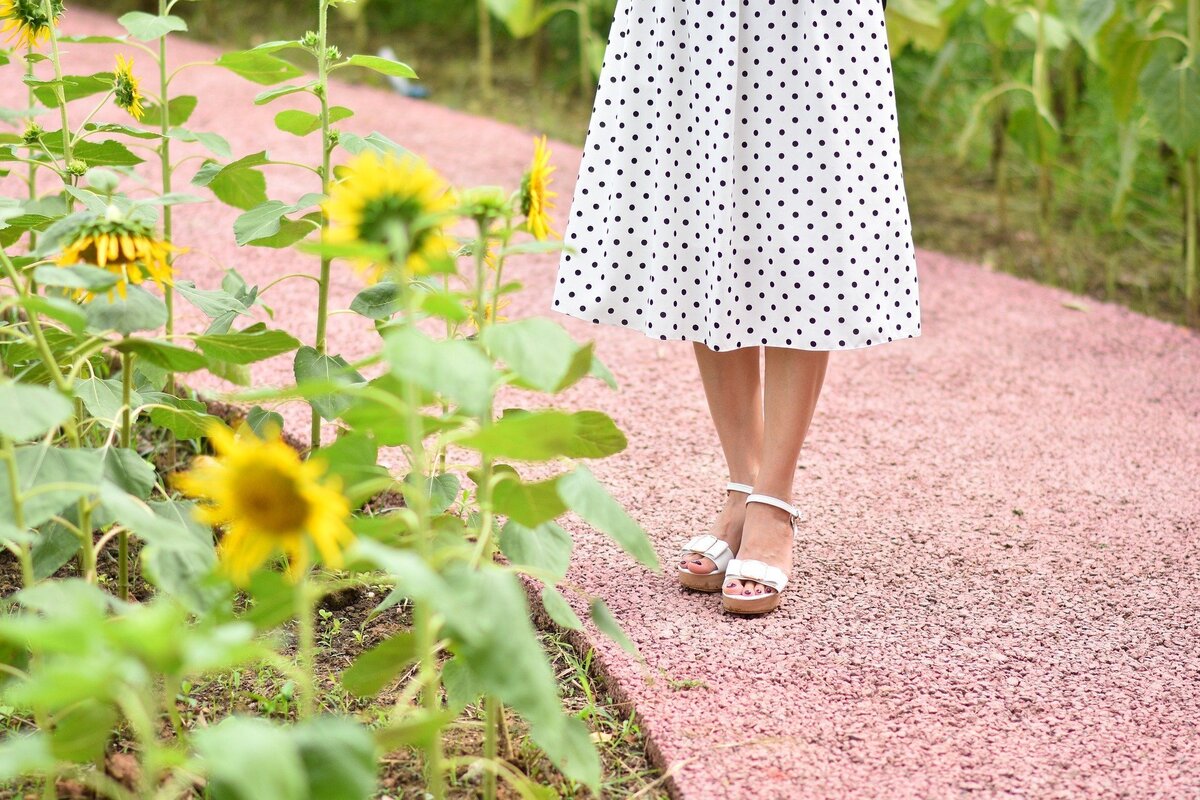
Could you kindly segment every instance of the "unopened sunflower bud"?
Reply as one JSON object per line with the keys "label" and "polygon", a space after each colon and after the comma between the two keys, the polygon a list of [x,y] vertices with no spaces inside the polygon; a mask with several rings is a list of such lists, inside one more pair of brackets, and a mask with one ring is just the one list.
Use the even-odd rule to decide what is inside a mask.
{"label": "unopened sunflower bud", "polygon": [[80,177],[87,173],[89,168],[86,162],[80,159],[72,159],[67,166],[67,172],[73,176]]}
{"label": "unopened sunflower bud", "polygon": [[22,139],[25,144],[30,145],[36,144],[45,131],[37,122],[30,122],[27,126],[22,134]]}

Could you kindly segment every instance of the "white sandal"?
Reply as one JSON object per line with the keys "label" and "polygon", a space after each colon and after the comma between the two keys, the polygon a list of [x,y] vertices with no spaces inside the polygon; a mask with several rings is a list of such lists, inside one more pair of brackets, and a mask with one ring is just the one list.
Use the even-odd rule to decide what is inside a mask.
{"label": "white sandal", "polygon": [[[687,588],[702,592],[713,593],[721,591],[727,566],[733,559],[734,554],[726,542],[710,534],[704,534],[691,539],[682,548],[681,557],[694,554],[706,557],[713,561],[716,566],[715,571],[705,574],[697,574],[681,566],[678,570],[678,577],[680,584]],[[728,491],[734,491],[751,495],[753,491],[753,486],[729,481],[726,487]]]}
{"label": "white sandal", "polygon": [[[782,592],[788,582],[788,576],[781,569],[757,560],[735,559],[730,560],[726,569],[726,579],[750,581],[769,587],[775,591],[762,595],[749,596],[728,594],[722,587],[722,605],[725,611],[733,614],[750,615],[762,614],[775,610],[780,605]],[[793,506],[777,498],[761,494],[750,494],[746,501],[748,504],[755,502],[773,506],[789,513],[793,537],[795,533],[795,524],[799,516],[798,510]]]}

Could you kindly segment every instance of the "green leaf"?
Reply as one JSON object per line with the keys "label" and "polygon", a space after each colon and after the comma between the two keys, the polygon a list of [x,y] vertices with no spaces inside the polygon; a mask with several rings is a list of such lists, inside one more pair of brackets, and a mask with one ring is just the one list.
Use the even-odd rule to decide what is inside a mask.
{"label": "green leaf", "polygon": [[119,279],[117,275],[107,270],[84,264],[80,264],[69,267],[57,267],[46,265],[39,266],[34,271],[34,278],[41,286],[71,289],[81,289],[97,293],[106,291],[116,285]]}
{"label": "green leaf", "polygon": [[368,150],[372,150],[379,155],[393,155],[398,157],[410,154],[408,150],[381,133],[374,132],[365,137],[347,132],[342,132],[339,137],[340,146],[352,155],[358,155]]}
{"label": "green leaf", "polygon": [[1153,54],[1140,75],[1139,83],[1149,113],[1167,144],[1179,154],[1190,154],[1200,147],[1200,65],[1195,58],[1184,58],[1178,45],[1170,40],[1159,39]]}
{"label": "green leaf", "polygon": [[148,415],[152,424],[158,427],[167,429],[179,439],[184,440],[202,438],[206,433],[210,424],[218,419],[217,417],[190,409],[174,407],[170,405],[162,405],[149,410]]}
{"label": "green leaf", "polygon": [[64,423],[74,414],[73,403],[57,391],[47,387],[11,382],[0,384],[0,433],[17,442],[21,442],[40,437]]}
{"label": "green leaf", "polygon": [[475,344],[461,340],[435,340],[413,327],[406,326],[386,333],[383,351],[390,365],[392,374],[403,381],[409,381],[426,390],[437,393],[460,406],[469,413],[484,414],[491,403],[497,377],[491,362]]}
{"label": "green leaf", "polygon": [[85,310],[89,330],[97,333],[111,331],[127,335],[142,330],[155,330],[165,325],[167,318],[167,311],[163,301],[139,286],[128,286],[126,298],[98,296],[86,305]]}
{"label": "green leaf", "polygon": [[[295,378],[298,384],[311,380],[339,383],[360,384],[367,382],[360,374],[350,368],[346,361],[340,356],[332,356],[320,353],[314,348],[306,346],[297,350],[293,368]],[[329,420],[335,419],[351,406],[351,399],[341,394],[326,394],[309,398],[309,402],[322,418]]]}
{"label": "green leaf", "polygon": [[416,72],[406,64],[377,56],[355,54],[342,64],[336,65],[334,69],[346,66],[355,66],[365,68],[387,76],[415,79],[418,77]]}
{"label": "green leaf", "polygon": [[392,281],[381,281],[360,291],[350,304],[350,310],[364,317],[375,320],[383,320],[388,319],[396,313],[401,307],[399,287]]}
{"label": "green leaf", "polygon": [[56,758],[51,751],[49,735],[44,732],[27,733],[13,731],[0,741],[0,782],[4,783],[50,772],[56,765]]}
{"label": "green leaf", "polygon": [[239,246],[250,244],[261,246],[286,247],[310,233],[317,227],[317,223],[288,220],[285,215],[313,206],[321,200],[319,195],[309,194],[304,196],[295,204],[288,204],[278,201],[270,200],[247,211],[236,220],[234,225],[235,239]]}
{"label": "green leaf", "polygon": [[554,522],[546,522],[533,529],[509,519],[502,529],[500,540],[500,550],[512,564],[538,571],[548,584],[556,582],[564,577],[569,566],[573,545],[570,535]]}
{"label": "green leaf", "polygon": [[[190,118],[198,103],[198,98],[190,95],[182,95],[170,99],[167,105],[167,127],[173,127],[185,125]],[[162,128],[162,107],[157,104],[146,105],[144,116],[140,121],[142,125],[152,128]]]}
{"label": "green leaf", "polygon": [[[133,166],[143,163],[144,159],[136,155],[123,144],[115,140],[106,140],[98,142],[85,140],[76,142],[72,149],[73,157],[82,160],[90,167],[104,166],[127,167]],[[47,148],[59,155],[55,147],[52,145]]]}
{"label": "green leaf", "polygon": [[280,413],[268,411],[257,405],[251,408],[247,414],[246,421],[252,431],[260,437],[264,437],[272,430],[278,433],[284,429],[284,419]]}
{"label": "green leaf", "polygon": [[567,508],[558,495],[556,478],[534,483],[523,482],[514,472],[512,476],[500,481],[494,486],[493,495],[494,508],[499,513],[528,527],[535,527],[558,518]]}
{"label": "green leaf", "polygon": [[160,341],[135,338],[127,338],[115,344],[114,349],[123,352],[131,352],[157,366],[169,371],[188,372],[206,368],[209,362],[201,352]]}
{"label": "green leaf", "polygon": [[[99,485],[103,466],[98,452],[31,445],[16,448],[16,463],[20,490],[23,497],[22,508],[25,527],[32,530],[62,511],[68,505],[95,492]],[[15,524],[11,494],[6,491],[0,493],[0,520]],[[0,462],[0,485],[10,486],[10,468],[8,462]]]}
{"label": "green leaf", "polygon": [[601,532],[606,534],[641,564],[655,570],[659,568],[658,559],[646,533],[596,479],[586,467],[580,465],[573,471],[558,478],[558,491],[562,500],[584,520]]}
{"label": "green leaf", "polygon": [[395,679],[398,674],[417,658],[417,650],[413,636],[409,631],[396,634],[358,656],[353,663],[341,676],[342,683],[346,690],[358,697],[368,697],[376,695]]}
{"label": "green leaf", "polygon": [[259,718],[230,717],[218,724],[195,732],[194,741],[208,780],[207,791],[212,800],[309,800],[305,776],[305,767],[298,748],[285,730]]}
{"label": "green leaf", "polygon": [[56,717],[50,745],[52,751],[57,758],[74,763],[87,763],[103,757],[109,739],[117,719],[116,710],[110,705],[94,700],[88,700],[71,707]]}
{"label": "green leaf", "polygon": [[194,337],[197,346],[209,357],[237,364],[250,364],[294,350],[300,346],[300,342],[285,331],[268,329],[251,332],[237,332],[222,334],[207,334]]}
{"label": "green leaf", "polygon": [[[287,110],[279,113],[275,118],[276,127],[281,131],[298,136],[306,136],[322,128],[322,121],[319,115],[299,110]],[[354,113],[351,109],[341,106],[334,106],[329,109],[330,124],[352,117]]]}
{"label": "green leaf", "polygon": [[[104,379],[93,377],[78,381],[75,385],[76,396],[83,401],[85,407],[92,416],[107,427],[113,427],[119,424],[119,417],[123,404],[123,388],[121,379]],[[130,402],[133,408],[141,406],[145,401],[135,389],[131,394]]]}
{"label": "green leaf", "polygon": [[560,325],[546,318],[534,317],[508,323],[501,323],[490,326],[485,330],[484,341],[490,351],[504,361],[510,370],[517,374],[525,385],[543,392],[553,393],[565,389],[587,374],[592,362],[592,345],[578,345]]}
{"label": "green leaf", "polygon": [[618,644],[621,648],[634,655],[638,652],[635,644],[629,638],[621,628],[618,622],[602,599],[593,597],[590,604],[590,613],[592,620],[598,629]]}
{"label": "green leaf", "polygon": [[310,800],[369,800],[377,796],[377,777],[376,744],[371,732],[362,725],[347,717],[320,717],[301,722],[291,730],[291,736],[297,747],[303,764]]}
{"label": "green leaf", "polygon": [[83,309],[77,304],[64,298],[34,295],[28,295],[20,299],[20,305],[31,313],[40,314],[58,321],[65,325],[74,333],[79,334],[83,333],[88,323],[88,316]]}
{"label": "green leaf", "polygon": [[293,64],[266,52],[250,50],[225,53],[216,60],[216,65],[227,69],[250,81],[264,85],[272,85],[301,76],[304,72]]}
{"label": "green leaf", "polygon": [[251,306],[236,296],[223,290],[203,290],[196,288],[192,281],[177,281],[175,285],[176,292],[211,318],[215,318],[229,315],[246,314]]}
{"label": "green leaf", "polygon": [[172,538],[149,542],[142,552],[143,571],[147,580],[163,592],[173,597],[191,612],[198,614],[210,612],[226,593],[220,583],[209,580],[218,565],[211,527],[196,518],[196,503],[191,501],[162,500],[149,502],[149,507],[155,516],[168,522],[177,532]]}
{"label": "green leaf", "polygon": [[[113,73],[99,73],[87,76],[64,75],[61,84],[66,102],[70,103],[75,100],[110,91],[113,85]],[[24,81],[33,89],[33,94],[42,105],[50,109],[55,109],[59,107],[55,89],[56,82],[52,80],[44,81],[28,78]],[[61,149],[62,132],[57,132],[57,137],[49,131],[42,138],[48,141],[57,138]]]}
{"label": "green leaf", "polygon": [[290,85],[268,89],[261,92],[254,98],[255,105],[264,105],[269,103],[278,98],[300,92],[309,91],[316,85],[316,81],[298,85]]}
{"label": "green leaf", "polygon": [[157,476],[154,467],[139,455],[135,450],[128,448],[105,447],[98,450],[104,464],[104,477],[125,492],[139,499],[144,499],[150,495],[155,485]]}
{"label": "green leaf", "polygon": [[[333,442],[313,452],[311,459],[325,463],[330,474],[341,478],[344,492],[353,504],[364,502],[373,495],[378,481],[389,477],[388,470],[378,464],[378,447],[372,439],[359,433],[350,433],[339,437]],[[365,486],[365,491],[357,488]]]}
{"label": "green leaf", "polygon": [[210,161],[205,163],[192,180],[193,185],[206,186],[224,203],[244,210],[248,210],[267,202],[265,176],[256,168],[270,162],[266,151],[261,151],[225,165]]}
{"label": "green leaf", "polygon": [[[74,557],[81,550],[81,541],[71,530],[53,520],[41,526],[34,543],[32,554],[35,579],[40,581],[49,577]],[[72,522],[77,520],[77,514],[71,513]]]}
{"label": "green leaf", "polygon": [[546,461],[562,456],[574,458],[600,458],[619,452],[625,448],[627,441],[608,415],[595,411],[583,411],[570,414],[555,410],[528,411],[510,409],[498,421],[475,434],[462,440],[462,444],[492,456],[527,461]]}
{"label": "green leaf", "polygon": [[167,133],[169,139],[185,142],[197,142],[214,154],[221,158],[228,159],[232,158],[232,150],[227,140],[216,133],[191,131],[183,128],[174,128]]}
{"label": "green leaf", "polygon": [[171,15],[160,16],[138,11],[131,11],[118,18],[118,23],[127,30],[132,37],[144,42],[157,40],[170,33],[187,31],[188,27],[185,21],[178,17]]}
{"label": "green leaf", "polygon": [[542,590],[541,597],[543,607],[549,617],[556,625],[569,630],[579,630],[583,628],[583,623],[560,592],[552,586],[547,584]]}

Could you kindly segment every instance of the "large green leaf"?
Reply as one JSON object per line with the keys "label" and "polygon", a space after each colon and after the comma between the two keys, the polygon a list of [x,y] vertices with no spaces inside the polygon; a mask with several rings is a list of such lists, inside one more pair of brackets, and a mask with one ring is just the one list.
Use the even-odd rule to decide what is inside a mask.
{"label": "large green leaf", "polygon": [[377,764],[375,741],[369,729],[348,717],[322,717],[300,722],[289,732],[302,760],[309,800],[369,800],[377,796]]}
{"label": "large green leaf", "polygon": [[[61,85],[67,102],[107,92],[113,87],[113,73],[98,73],[90,76],[63,75]],[[34,95],[39,103],[48,108],[58,108],[57,95],[55,91],[56,81],[52,80],[43,81],[28,77],[24,80],[33,90]],[[42,138],[49,139],[54,134],[46,133]],[[58,136],[60,147],[62,135],[59,131]]]}
{"label": "large green leaf", "polygon": [[546,522],[534,528],[529,528],[510,519],[502,529],[500,540],[501,551],[515,566],[531,568],[540,572],[539,577],[545,578],[547,583],[555,583],[564,577],[569,566],[573,543],[569,534],[554,522]]}
{"label": "large green leaf", "polygon": [[106,291],[116,285],[119,279],[118,275],[104,269],[84,264],[80,264],[69,267],[57,267],[46,265],[39,266],[34,271],[34,278],[40,286],[70,289],[80,289],[98,293]]}
{"label": "large green leaf", "polygon": [[491,362],[475,344],[461,340],[435,340],[413,327],[406,326],[390,332],[385,336],[384,354],[390,365],[392,374],[401,380],[410,381],[424,389],[439,394],[460,406],[469,413],[481,414],[490,406],[497,379],[497,375]]}
{"label": "large green leaf", "polygon": [[[342,356],[321,354],[314,348],[306,346],[297,350],[293,366],[294,376],[298,385],[310,381],[350,384],[361,384],[366,382],[364,377],[351,368]],[[309,398],[309,402],[322,418],[329,420],[335,419],[350,407],[351,399],[343,394],[323,394]]]}
{"label": "large green leaf", "polygon": [[399,287],[391,281],[382,281],[365,288],[359,292],[350,304],[350,310],[370,319],[377,320],[390,319],[401,307]]}
{"label": "large green leaf", "polygon": [[489,350],[498,357],[528,386],[543,392],[557,392],[566,388],[587,374],[592,362],[592,345],[578,345],[560,325],[546,318],[535,317],[489,326],[484,332],[484,341]]}
{"label": "large green leaf", "polygon": [[40,437],[59,426],[74,414],[73,404],[59,392],[47,387],[11,382],[0,384],[0,433],[15,441],[21,442]]}
{"label": "large green leaf", "polygon": [[[198,98],[190,95],[183,95],[172,98],[168,103],[166,111],[168,128],[186,125],[198,103]],[[150,104],[145,107],[144,115],[140,122],[147,127],[161,128],[163,109],[159,104]]]}
{"label": "large green leaf", "polygon": [[570,630],[578,630],[583,627],[583,623],[560,592],[548,583],[543,589],[541,595],[544,610],[553,622],[563,628]]}
{"label": "large green leaf", "polygon": [[645,566],[657,570],[660,565],[647,534],[596,479],[590,471],[581,465],[573,471],[560,477],[557,483],[559,494],[563,501],[585,521],[614,540],[628,553]]}
{"label": "large green leaf", "polygon": [[126,298],[115,295],[111,298],[103,295],[97,297],[87,304],[86,313],[89,329],[97,333],[111,331],[123,334],[130,334],[138,331],[158,329],[165,325],[167,318],[166,307],[162,300],[139,286],[128,286]]}
{"label": "large green leaf", "polygon": [[414,79],[418,77],[416,72],[406,64],[378,56],[355,54],[342,64],[338,64],[336,68],[351,66],[365,68],[388,76]]}
{"label": "large green leaf", "polygon": [[206,186],[224,203],[241,209],[248,210],[267,202],[265,176],[257,168],[269,162],[266,151],[260,151],[224,165],[211,161],[205,163],[192,180],[193,185]]}
{"label": "large green leaf", "polygon": [[194,735],[195,746],[203,762],[203,770],[207,777],[207,794],[213,800],[310,800],[305,777],[305,766],[298,748],[284,729],[262,719],[249,717],[231,717],[214,726],[200,729]]}
{"label": "large green leaf", "polygon": [[381,691],[395,679],[397,675],[419,656],[411,632],[403,631],[394,635],[359,655],[354,662],[341,676],[342,684],[350,693],[360,697],[373,696]]}
{"label": "large green leaf", "polygon": [[[97,420],[108,427],[112,427],[118,424],[121,411],[123,407],[123,392],[122,381],[118,379],[105,379],[93,377],[78,381],[75,386],[75,394],[83,403],[88,412]],[[134,389],[130,399],[131,407],[135,408],[143,404],[143,397]]]}
{"label": "large green leaf", "polygon": [[186,22],[182,18],[171,15],[160,16],[138,11],[131,11],[121,16],[118,21],[129,33],[132,37],[144,42],[157,40],[170,33],[187,31],[188,27]]}
{"label": "large green leaf", "polygon": [[[81,498],[92,494],[98,489],[104,468],[99,452],[58,448],[49,446],[29,445],[16,448],[16,465],[22,499],[22,513],[25,529],[35,528],[61,512],[70,504]],[[0,520],[15,526],[14,508],[10,492],[4,490],[0,495]],[[0,465],[0,485],[10,486],[10,465],[3,461]]]}
{"label": "large green leaf", "polygon": [[166,370],[178,372],[190,372],[208,367],[208,361],[203,353],[163,341],[134,338],[127,338],[116,344],[115,349],[121,352],[130,352],[147,361]]}
{"label": "large green leaf", "polygon": [[[275,118],[275,125],[279,130],[297,136],[306,136],[321,129],[322,121],[320,116],[312,113],[294,109],[281,111]],[[331,124],[338,122],[353,116],[354,112],[350,109],[342,106],[334,106],[329,109],[329,120]]]}
{"label": "large green leaf", "polygon": [[601,598],[592,598],[589,608],[591,619],[598,629],[618,644],[621,648],[634,655],[638,652],[636,646],[628,636],[621,628],[618,622]]}
{"label": "large green leaf", "polygon": [[225,68],[246,79],[264,85],[272,85],[304,75],[302,70],[289,62],[263,51],[248,50],[225,53],[216,60],[215,65]]}
{"label": "large green leaf", "polygon": [[1190,154],[1200,147],[1200,65],[1197,58],[1183,58],[1176,42],[1161,38],[1156,44],[1154,52],[1141,74],[1139,82],[1149,113],[1165,141],[1178,153]]}
{"label": "large green leaf", "polygon": [[222,334],[209,334],[197,336],[193,339],[199,348],[209,357],[237,364],[250,364],[294,350],[300,345],[299,341],[283,330],[264,329],[251,332],[237,332]]}
{"label": "large green leaf", "polygon": [[523,482],[516,473],[513,472],[494,486],[493,503],[496,512],[529,527],[535,527],[557,518],[567,510],[557,491],[557,478],[531,483]]}
{"label": "large green leaf", "polygon": [[462,440],[462,444],[498,458],[510,458],[525,461],[543,461],[565,456],[575,458],[602,458],[619,452],[627,446],[626,438],[607,415],[597,411],[583,411],[570,413],[554,410],[529,411],[509,410],[500,419],[473,435]]}

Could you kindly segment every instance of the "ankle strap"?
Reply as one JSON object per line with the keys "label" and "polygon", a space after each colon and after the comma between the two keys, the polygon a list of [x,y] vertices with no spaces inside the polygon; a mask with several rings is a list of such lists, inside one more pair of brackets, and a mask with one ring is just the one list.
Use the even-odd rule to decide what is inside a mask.
{"label": "ankle strap", "polygon": [[761,494],[750,494],[746,501],[748,503],[760,503],[772,506],[788,512],[794,522],[799,516],[799,511],[792,505],[772,496]]}
{"label": "ankle strap", "polygon": [[753,491],[753,486],[746,484],[739,483],[730,481],[732,482],[727,483],[727,490],[734,491],[747,494],[751,494]]}

